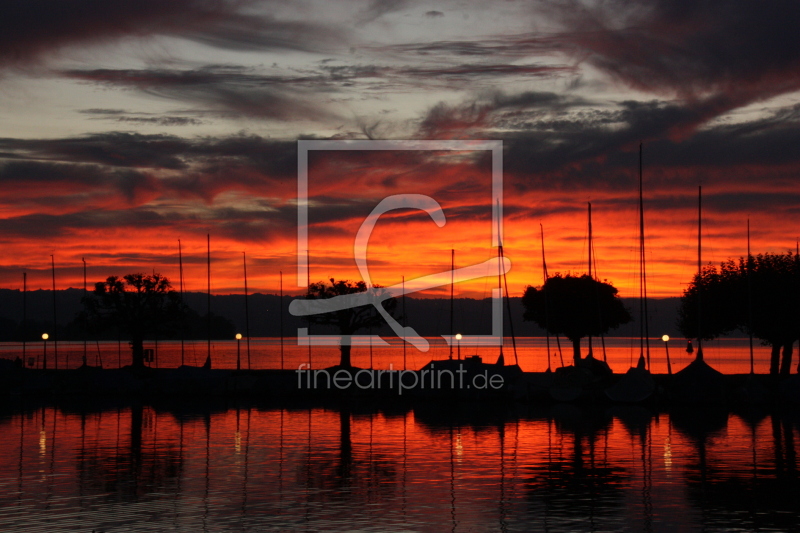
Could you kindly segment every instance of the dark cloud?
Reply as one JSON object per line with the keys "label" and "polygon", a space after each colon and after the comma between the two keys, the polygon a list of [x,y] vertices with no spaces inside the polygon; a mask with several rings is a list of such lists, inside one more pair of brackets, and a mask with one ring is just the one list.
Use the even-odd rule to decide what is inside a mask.
{"label": "dark cloud", "polygon": [[403,9],[413,2],[410,0],[371,0],[368,6],[360,12],[356,19],[357,24],[365,24],[373,21],[387,14],[398,11]]}
{"label": "dark cloud", "polygon": [[109,115],[115,115],[113,116],[123,115],[129,113],[123,109],[113,109],[93,108],[85,109],[77,111],[82,114],[95,115],[102,115],[100,116]]}
{"label": "dark cloud", "polygon": [[292,238],[296,232],[296,208],[291,205],[276,205],[266,209],[213,207],[186,209],[168,209],[145,206],[121,210],[87,210],[79,212],[62,214],[48,214],[38,213],[0,219],[0,230],[6,239],[68,236],[78,232],[106,231],[110,229],[131,231],[131,236],[140,235],[145,238],[153,232],[163,235],[194,235],[202,238],[212,228],[216,236],[232,238],[244,242],[267,242],[275,238]]}
{"label": "dark cloud", "polygon": [[162,126],[177,126],[198,125],[203,124],[203,121],[194,118],[170,116],[154,117],[119,117],[115,120],[119,122],[126,122],[140,124],[148,124]]}
{"label": "dark cloud", "polygon": [[[246,191],[252,194],[277,198],[287,198],[296,195],[297,142],[268,140],[257,136],[187,139],[166,135],[145,135],[126,133],[107,133],[74,138],[40,140],[0,139],[0,146],[12,156],[1,168],[0,180],[21,192],[14,204],[20,206],[48,206],[59,211],[86,208],[107,208],[115,193],[131,204],[136,205],[157,199],[168,202],[199,198],[208,203],[225,191]],[[45,190],[40,186],[43,182],[49,183]]]}
{"label": "dark cloud", "polygon": [[505,146],[504,165],[507,187],[522,193],[578,190],[626,193],[635,190],[638,143],[644,142],[647,179],[651,187],[667,190],[671,188],[692,190],[698,184],[726,187],[745,200],[753,183],[761,183],[764,189],[789,190],[800,171],[800,152],[794,149],[800,142],[800,105],[785,107],[761,118],[742,122],[719,121],[710,125],[708,121],[719,113],[719,107],[714,98],[703,101],[627,101],[601,106],[567,94],[529,92],[517,94],[495,94],[459,105],[439,104],[431,109],[420,123],[420,135],[431,138],[502,138]]}
{"label": "dark cloud", "polygon": [[309,215],[309,224],[319,227],[324,227],[331,223],[352,220],[359,220],[363,221],[370,213],[375,206],[375,199],[337,197],[323,195],[315,195],[309,198],[310,206],[308,211]]}
{"label": "dark cloud", "polygon": [[[733,3],[725,0],[710,0],[699,2],[688,0],[651,0],[644,2],[629,0],[589,3],[576,0],[556,0],[536,5],[536,16],[549,18],[562,24],[562,30],[549,33],[536,32],[475,40],[410,43],[373,48],[379,52],[399,59],[410,54],[436,57],[444,65],[441,70],[456,69],[451,63],[459,56],[474,56],[492,60],[488,67],[501,66],[509,59],[543,55],[573,58],[577,63],[587,62],[634,88],[663,96],[675,97],[703,112],[701,119],[708,119],[749,103],[800,89],[800,39],[795,38],[800,31],[800,4],[793,2],[775,2],[767,4],[757,0],[748,0]],[[497,75],[505,74],[500,67]]]}
{"label": "dark cloud", "polygon": [[64,71],[63,75],[70,78],[114,87],[138,89],[148,94],[184,102],[189,101],[226,113],[240,116],[289,120],[295,118],[324,119],[333,116],[317,98],[312,97],[309,88],[318,88],[328,81],[318,76],[306,77],[292,77],[260,75],[242,67],[221,65],[212,65],[200,69],[184,70],[156,69],[123,70],[107,69]]}
{"label": "dark cloud", "polygon": [[104,210],[95,210],[64,214],[60,215],[39,213],[7,218],[0,220],[0,229],[6,237],[31,238],[47,236],[56,237],[72,234],[75,230],[121,228],[135,227],[141,229],[163,227],[168,218],[152,210],[132,209],[118,211]]}
{"label": "dark cloud", "polygon": [[486,38],[479,40],[459,40],[423,42],[371,47],[372,50],[398,57],[405,57],[409,54],[427,56],[436,56],[446,59],[452,56],[490,56],[498,59],[507,58],[525,57],[535,54],[552,54],[556,52],[572,52],[577,50],[577,46],[570,43],[565,39],[558,39],[551,36],[519,35],[511,35],[503,38]]}
{"label": "dark cloud", "polygon": [[131,113],[122,109],[111,109],[92,108],[77,111],[82,114],[89,115],[98,120],[112,120],[118,122],[127,122],[137,124],[147,124],[163,126],[176,126],[197,125],[204,124],[201,120],[189,117],[162,115],[155,116],[151,113]]}
{"label": "dark cloud", "polygon": [[474,135],[475,131],[486,126],[487,117],[490,113],[490,109],[476,102],[468,105],[454,106],[441,102],[429,110],[427,114],[421,122],[419,127],[420,133],[424,138],[447,138],[452,135],[462,138]]}
{"label": "dark cloud", "polygon": [[500,128],[504,130],[513,129],[524,130],[541,129],[540,125],[533,126],[529,121],[533,117],[540,119],[544,115],[562,112],[572,107],[587,106],[591,104],[582,98],[566,94],[561,95],[550,92],[527,91],[522,93],[510,94],[495,92],[460,105],[449,105],[443,102],[432,107],[422,119],[419,125],[420,135],[426,138],[456,137],[469,138],[484,129]]}
{"label": "dark cloud", "polygon": [[347,39],[347,33],[342,29],[308,21],[299,21],[279,20],[270,15],[255,16],[233,13],[221,19],[213,25],[188,30],[178,35],[211,46],[238,51],[283,50],[295,50],[328,53],[343,46]]}
{"label": "dark cloud", "polygon": [[651,143],[651,153],[648,157],[651,162],[660,167],[693,168],[702,173],[710,168],[738,168],[742,169],[768,166],[776,168],[795,165],[800,161],[800,153],[795,149],[800,141],[800,120],[797,116],[798,105],[776,111],[772,116],[737,124],[720,124],[714,127],[705,128],[682,142],[678,142],[668,139],[662,139]]}
{"label": "dark cloud", "polygon": [[72,203],[74,208],[89,203],[85,193],[102,194],[115,191],[130,203],[135,203],[149,197],[159,189],[156,180],[151,176],[134,170],[109,168],[98,165],[54,163],[33,161],[11,161],[0,164],[0,185],[18,191],[12,205],[17,205],[31,201],[51,207],[64,207]]}
{"label": "dark cloud", "polygon": [[427,78],[431,77],[452,79],[461,81],[479,77],[490,78],[505,76],[546,76],[574,71],[574,67],[542,65],[477,64],[464,64],[455,66],[444,66],[437,68],[404,68],[399,71],[400,76],[413,76],[421,78]]}
{"label": "dark cloud", "polygon": [[324,50],[342,42],[346,36],[336,29],[320,24],[275,19],[272,15],[257,15],[243,9],[255,3],[269,8],[269,2],[249,0],[141,0],[134,2],[123,0],[73,0],[66,2],[59,0],[27,0],[23,2],[3,0],[0,21],[0,65],[24,65],[71,45],[87,45],[106,42],[126,37],[145,37],[163,35],[182,37],[213,46],[238,50],[290,49],[299,50]]}
{"label": "dark cloud", "polygon": [[758,0],[727,1],[653,0],[645,3],[623,0],[588,5],[571,0],[547,4],[551,14],[556,14],[568,29],[556,38],[577,48],[580,57],[634,87],[652,92],[677,94],[681,98],[699,100],[724,96],[730,108],[800,88],[800,3],[784,1],[766,3]]}
{"label": "dark cloud", "polygon": [[297,150],[295,141],[282,141],[266,139],[258,136],[245,136],[186,138],[164,134],[149,135],[121,132],[109,132],[76,137],[49,139],[0,139],[0,150],[5,150],[8,156],[75,163],[97,163],[115,167],[148,168],[156,170],[180,170],[197,169],[197,164],[206,165],[235,164],[252,168],[256,171],[280,180],[296,177],[296,166]]}
{"label": "dark cloud", "polygon": [[492,100],[493,107],[496,109],[521,107],[529,109],[543,107],[551,110],[577,106],[587,106],[592,103],[581,97],[568,94],[557,94],[552,92],[532,91],[521,92],[523,93],[509,94],[500,92],[493,95]]}
{"label": "dark cloud", "polygon": [[[640,139],[645,141],[644,157],[646,178],[650,187],[663,190],[692,190],[699,184],[730,190],[732,194],[741,194],[742,198],[750,198],[748,191],[759,183],[766,196],[783,196],[781,190],[791,189],[800,171],[800,153],[792,149],[800,140],[800,122],[768,118],[735,125],[720,124],[677,139],[666,134],[682,121],[691,120],[692,113],[668,104],[635,105],[627,102],[622,109],[593,114],[588,120],[573,119],[575,127],[534,129],[506,134],[504,139],[506,150],[504,161],[509,183],[520,191],[541,190],[634,191],[637,168],[637,149]],[[754,209],[769,206],[752,204]]]}
{"label": "dark cloud", "polygon": [[[516,94],[497,94],[487,97],[484,104],[450,108],[441,104],[426,117],[431,132],[440,135],[449,123],[454,132],[463,133],[470,127],[483,135],[498,123],[508,127],[491,136],[504,139],[507,186],[521,191],[600,187],[604,190],[628,190],[635,179],[636,149],[640,140],[645,142],[646,173],[651,183],[664,185],[729,183],[738,186],[751,182],[793,183],[800,165],[800,156],[794,148],[800,141],[800,109],[796,106],[780,109],[768,117],[736,124],[722,123],[677,137],[671,134],[699,121],[697,111],[675,102],[623,102],[615,106],[586,109],[582,100],[566,95],[532,92]],[[77,194],[90,190],[113,191],[130,201],[154,195],[162,199],[201,198],[207,203],[226,190],[248,191],[257,195],[284,198],[294,197],[297,162],[296,141],[275,141],[256,136],[235,136],[219,138],[183,138],[171,135],[146,135],[117,132],[59,139],[0,139],[0,150],[7,158],[0,178],[8,184],[34,184],[49,180],[49,187],[73,185]],[[392,169],[374,175],[372,186],[391,194],[411,176],[445,174],[450,163],[431,154],[388,154],[383,152],[329,153],[311,153],[309,169],[352,196],[347,188],[361,182],[365,169]],[[363,209],[326,200],[324,212],[319,210],[320,222],[364,216]],[[486,166],[486,160],[476,155],[472,163],[478,171]],[[518,124],[512,117],[527,116]],[[135,171],[126,176],[122,170]]]}
{"label": "dark cloud", "polygon": [[[420,86],[449,86],[460,87],[465,82],[480,80],[488,82],[504,77],[554,76],[573,71],[573,67],[560,65],[464,64],[425,68],[411,67],[391,67],[376,65],[332,65],[324,62],[315,70],[286,74],[263,74],[247,68],[230,65],[209,65],[201,68],[185,70],[167,69],[152,69],[120,70],[114,69],[74,70],[61,72],[68,78],[120,88],[133,88],[155,96],[183,102],[188,101],[196,103],[204,109],[216,109],[219,114],[285,120],[300,119],[342,119],[331,111],[331,105],[319,95],[349,92],[357,84],[361,91],[380,91],[390,85],[406,87],[412,82]],[[84,113],[107,117],[116,114],[118,110],[94,110],[84,111]],[[164,125],[182,125],[184,121],[170,121]],[[510,100],[497,105],[518,105]],[[134,122],[157,122],[149,119]]]}
{"label": "dark cloud", "polygon": [[[518,94],[494,93],[471,105],[452,107],[441,105],[427,116],[432,132],[442,134],[445,123],[462,121],[452,129],[463,134],[466,124],[484,139],[487,131],[504,140],[507,194],[541,192],[549,195],[578,190],[593,191],[613,206],[612,197],[628,203],[635,188],[638,142],[645,141],[645,176],[651,191],[686,191],[691,197],[699,182],[708,187],[709,209],[721,209],[725,202],[735,207],[770,210],[769,202],[786,211],[797,196],[784,193],[795,186],[800,167],[800,154],[793,148],[800,143],[800,106],[789,106],[757,120],[693,128],[705,116],[690,105],[677,102],[623,102],[601,108],[588,105],[581,98],[544,92],[527,92]],[[36,225],[57,232],[56,226],[81,227],[150,222],[200,227],[214,216],[228,236],[251,240],[284,234],[295,223],[296,209],[284,201],[296,195],[297,141],[276,141],[256,136],[182,138],[174,135],[145,135],[117,132],[59,139],[0,139],[0,152],[8,157],[0,169],[0,182],[18,192],[19,203],[49,207],[80,207],[117,212],[106,200],[118,198],[137,206],[134,223],[93,213],[70,213],[64,218],[10,218],[5,227],[9,232],[18,220],[21,232],[36,232]],[[475,217],[489,212],[469,197],[471,172],[486,172],[488,159],[478,154],[468,159],[450,160],[440,154],[314,151],[309,160],[315,195],[311,223],[338,232],[333,223],[361,219],[374,207],[374,194],[390,194],[409,186],[409,180],[441,175],[441,181],[427,182],[431,194],[450,199],[453,216]],[[215,207],[211,201],[225,191],[246,193],[249,199],[241,209]],[[686,198],[682,198],[653,197],[666,208],[679,208]],[[92,110],[89,115],[116,116],[116,110]],[[747,193],[762,184],[759,195]],[[195,219],[183,213],[198,209]],[[256,197],[267,203],[253,207]],[[458,174],[447,167],[460,164]],[[524,216],[509,209],[507,216]],[[472,167],[468,173],[462,171],[466,162]],[[184,199],[202,199],[198,204]]]}
{"label": "dark cloud", "polygon": [[187,149],[189,144],[186,140],[176,137],[162,134],[156,135],[145,135],[121,132],[109,132],[78,137],[55,139],[0,139],[0,149],[13,151],[20,155],[80,163],[97,163],[112,166],[141,168],[145,167],[175,170],[185,169],[188,164],[180,157]]}
{"label": "dark cloud", "polygon": [[[385,77],[393,71],[390,68],[376,65],[332,65],[324,64],[319,67],[321,71],[326,73],[332,81],[350,81],[360,78],[374,78]],[[317,82],[324,81],[316,77]]]}

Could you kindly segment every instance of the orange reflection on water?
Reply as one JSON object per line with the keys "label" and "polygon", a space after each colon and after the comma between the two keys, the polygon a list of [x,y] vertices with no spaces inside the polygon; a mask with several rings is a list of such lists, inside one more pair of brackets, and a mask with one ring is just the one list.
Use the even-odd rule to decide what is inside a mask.
{"label": "orange reflection on water", "polygon": [[[301,521],[316,529],[372,527],[422,529],[551,528],[557,531],[592,528],[612,529],[623,523],[633,530],[647,530],[655,523],[682,530],[706,527],[779,527],[798,509],[796,501],[779,496],[797,489],[797,420],[780,414],[736,415],[717,411],[656,413],[638,405],[583,408],[578,406],[526,407],[432,405],[375,409],[362,402],[339,408],[159,405],[39,407],[13,412],[0,422],[0,472],[3,486],[0,526],[32,531],[46,523],[52,532],[75,527],[109,529],[153,521],[188,529],[239,527],[280,528]],[[755,510],[771,504],[777,512],[748,514],[717,511],[749,498]],[[729,495],[732,501],[714,499],[715,491]]]}

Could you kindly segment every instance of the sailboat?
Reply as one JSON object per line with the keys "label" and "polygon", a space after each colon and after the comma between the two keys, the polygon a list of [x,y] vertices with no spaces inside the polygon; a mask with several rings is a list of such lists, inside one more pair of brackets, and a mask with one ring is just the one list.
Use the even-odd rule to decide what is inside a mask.
{"label": "sailboat", "polygon": [[211,263],[210,240],[210,234],[207,234],[207,358],[202,368],[207,369],[211,369],[211,332],[212,326],[211,303]]}
{"label": "sailboat", "polygon": [[[551,355],[550,332],[549,314],[550,310],[550,305],[545,293],[545,319],[546,349],[547,368],[545,372],[531,372],[524,375],[524,393],[529,400],[547,400],[550,396],[550,389],[553,385],[555,374],[550,359],[556,357],[555,352]],[[549,278],[545,255],[544,236],[543,226],[540,222],[540,228],[543,282],[543,287]],[[560,343],[556,334],[556,339],[561,361],[561,368],[565,367]]]}
{"label": "sailboat", "polygon": [[640,142],[639,149],[639,236],[640,302],[640,355],[636,366],[630,368],[613,386],[606,389],[605,393],[608,398],[615,402],[634,403],[643,401],[652,396],[656,388],[650,370],[649,333],[647,307],[646,274],[643,201],[642,158],[642,146]]}
{"label": "sailboat", "polygon": [[[480,396],[482,392],[501,393],[515,390],[513,384],[524,375],[518,364],[515,339],[512,327],[510,332],[514,349],[515,365],[505,365],[501,344],[500,353],[496,364],[485,364],[479,355],[468,356],[461,360],[459,352],[457,359],[453,359],[453,341],[460,344],[461,334],[454,335],[454,278],[451,277],[450,318],[450,340],[449,344],[450,352],[448,359],[430,361],[420,370],[420,383],[424,385],[417,390],[426,394],[445,394],[449,391],[459,390],[460,394],[472,397],[476,395]],[[499,375],[503,377],[503,385],[499,390],[492,387],[483,387],[476,390],[471,384],[475,384],[475,378],[483,379],[483,375],[490,376]],[[502,267],[504,260],[502,242],[498,242],[498,257],[499,261],[498,284],[502,294],[502,282],[505,278]],[[435,386],[428,388],[422,383],[433,383],[433,376],[444,376],[440,382],[437,378]],[[505,286],[505,299],[510,316],[510,308],[507,280]],[[455,251],[451,249],[451,272],[455,272]],[[450,375],[459,377],[451,382]]]}
{"label": "sailboat", "polygon": [[[588,352],[585,358],[576,361],[575,366],[563,367],[557,370],[553,384],[550,388],[549,393],[554,400],[566,402],[576,400],[588,394],[599,392],[597,388],[611,376],[612,372],[606,362],[594,358],[592,347],[592,337],[588,335]],[[587,214],[588,224],[588,270],[587,275],[595,279],[593,272],[592,253],[593,246],[592,235],[591,203],[589,201]],[[598,319],[601,318],[601,311],[598,305]]]}
{"label": "sailboat", "polygon": [[756,376],[754,370],[754,360],[752,306],[752,285],[751,274],[753,263],[750,247],[750,221],[748,218],[747,223],[747,258],[746,267],[748,322],[750,370],[742,387],[737,390],[738,398],[741,402],[748,404],[763,404],[767,402],[770,396],[769,392],[762,383]]}
{"label": "sailboat", "polygon": [[[680,402],[699,405],[707,403],[715,403],[723,401],[725,396],[723,375],[704,361],[702,345],[702,322],[701,291],[698,291],[698,327],[697,348],[695,358],[689,365],[674,375],[670,388],[670,399]],[[698,186],[698,276],[702,275],[702,239],[701,235],[702,223],[702,187]]]}
{"label": "sailboat", "polygon": [[[196,377],[203,374],[197,374],[198,371],[211,370],[211,319],[210,308],[211,304],[210,291],[211,258],[210,253],[210,233],[207,236],[207,283],[208,287],[207,300],[208,311],[207,334],[208,353],[205,362],[202,366],[189,365],[185,364],[185,323],[181,327],[181,364],[174,375],[181,379],[186,379],[192,376]],[[183,305],[184,292],[184,288],[183,266],[181,241],[178,239],[180,299]]]}

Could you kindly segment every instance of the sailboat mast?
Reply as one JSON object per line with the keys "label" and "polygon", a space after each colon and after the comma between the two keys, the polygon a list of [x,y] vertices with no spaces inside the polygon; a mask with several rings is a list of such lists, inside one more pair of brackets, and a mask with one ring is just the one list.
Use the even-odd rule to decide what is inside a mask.
{"label": "sailboat mast", "polygon": [[647,298],[646,275],[646,264],[644,222],[643,195],[643,175],[642,152],[642,143],[640,143],[639,150],[639,202],[640,256],[640,355],[646,354],[647,369],[650,370],[649,324],[648,314]]}
{"label": "sailboat mast", "polygon": [[[183,307],[183,297],[184,287],[183,274],[182,253],[181,242],[178,238],[179,256],[179,294],[181,305]],[[184,366],[185,342],[185,320],[182,320],[180,331],[181,335],[181,366]],[[180,311],[183,313],[183,310]]]}
{"label": "sailboat mast", "polygon": [[[84,320],[83,345],[83,365],[87,365],[87,337],[86,324]],[[87,294],[87,268],[85,258],[82,257],[83,267],[83,288],[84,298]]]}
{"label": "sailboat mast", "polygon": [[210,366],[211,356],[211,329],[212,325],[211,310],[211,265],[210,242],[210,234],[207,234],[207,331],[207,358],[206,365]]}
{"label": "sailboat mast", "polygon": [[[498,220],[498,222],[498,287],[498,291],[501,299],[502,297],[503,299],[502,281],[503,261],[502,260],[502,246],[500,240],[500,224]],[[502,359],[504,362],[503,346],[504,342],[504,331],[501,330],[502,333],[499,354],[499,359]]]}
{"label": "sailboat mast", "polygon": [[[594,249],[593,232],[591,218],[591,203],[589,203],[589,237],[588,241],[589,255],[589,274],[592,279],[596,281],[598,280],[597,276],[596,253]],[[595,283],[595,296],[597,307],[597,316],[598,324],[600,327],[604,323],[602,309],[600,305],[599,288]],[[604,334],[601,327],[601,331],[599,335],[601,342],[603,357],[603,361],[607,361],[607,355]],[[592,354],[593,352],[591,341],[591,336],[589,336],[589,353]]]}
{"label": "sailboat mast", "polygon": [[[545,252],[544,243],[543,228],[540,222],[541,235],[542,237],[542,258],[545,283],[549,277],[548,271],[545,259]],[[564,367],[564,363],[563,354],[558,334],[555,335],[558,350],[559,354],[560,362],[562,368]],[[545,299],[546,311],[548,308],[548,302],[546,294]],[[548,367],[549,365],[549,355],[548,357]],[[548,333],[548,342],[549,340],[549,331]]]}
{"label": "sailboat mast", "polygon": [[698,329],[697,336],[698,348],[696,358],[696,360],[701,361],[703,360],[702,346],[702,315],[701,298],[702,292],[701,287],[703,283],[702,274],[702,260],[701,255],[702,245],[701,247],[702,239],[702,186],[698,186],[698,251],[697,255],[698,259],[698,295],[697,299],[698,315]]}
{"label": "sailboat mast", "polygon": [[454,329],[454,260],[454,249],[451,249],[451,283],[450,306],[450,328],[449,359],[453,360],[453,351]]}
{"label": "sailboat mast", "polygon": [[243,251],[243,259],[244,281],[244,287],[245,295],[244,293],[245,308],[246,330],[245,332],[247,337],[247,356],[248,370],[251,370],[250,348],[249,312],[248,297],[247,268],[246,270],[246,253],[247,252]]}
{"label": "sailboat mast", "polygon": [[[517,353],[515,336],[513,326],[513,320],[511,310],[509,293],[506,275],[504,271],[503,276],[503,280],[505,287],[505,295],[507,311],[509,319],[509,328],[511,336],[513,353],[514,353],[514,361],[518,366],[518,358]],[[504,256],[503,247],[501,243],[500,248],[501,263],[504,263]]]}
{"label": "sailboat mast", "polygon": [[593,277],[592,272],[592,230],[591,207],[591,202],[588,202],[588,270],[587,272],[590,277]]}
{"label": "sailboat mast", "polygon": [[278,308],[279,310],[280,338],[281,371],[284,369],[284,337],[283,314],[283,280],[282,271],[279,271],[280,281],[280,295]]}
{"label": "sailboat mast", "polygon": [[405,339],[405,329],[407,326],[406,301],[405,288],[405,278],[406,277],[402,276],[402,304],[403,324],[404,328],[403,349],[403,369],[406,370],[407,360],[407,343]]}
{"label": "sailboat mast", "polygon": [[752,265],[751,261],[750,240],[750,222],[748,217],[747,222],[747,268],[746,273],[747,277],[748,297],[748,318],[749,340],[750,366],[750,373],[754,374],[754,355],[753,342],[752,319],[752,288],[751,271]]}
{"label": "sailboat mast", "polygon": [[[310,252],[307,248],[306,253],[306,257],[307,289],[308,298],[311,299],[310,269]],[[312,361],[311,342],[311,322],[309,321],[307,330],[308,336],[308,367],[310,370]]]}
{"label": "sailboat mast", "polygon": [[[594,279],[592,272],[592,231],[591,208],[591,202],[588,202],[588,269],[587,274],[590,278]],[[592,336],[588,334],[588,356],[593,356]]]}
{"label": "sailboat mast", "polygon": [[[544,294],[545,302],[545,324],[546,336],[547,358],[547,363],[548,371],[551,371],[550,350],[549,321],[549,308],[546,291]],[[548,275],[545,257],[544,240],[543,227],[540,222],[541,245],[542,253],[543,281],[543,290],[548,278]]]}
{"label": "sailboat mast", "polygon": [[55,270],[54,257],[51,253],[52,288],[53,300],[53,328],[54,350],[54,357],[55,361],[54,366],[57,371],[58,368],[58,345],[57,322],[56,292]]}
{"label": "sailboat mast", "polygon": [[[505,298],[508,316],[510,333],[511,335],[515,366],[518,365],[518,360],[515,336],[513,328],[513,321],[511,311],[510,300],[506,275],[503,268],[504,264],[504,255],[502,237],[500,225],[501,220],[498,216],[498,241],[499,267],[505,289]],[[502,343],[501,346],[499,361],[503,360]],[[497,212],[500,213],[499,200],[498,205]],[[501,298],[502,296],[502,286],[501,288]]]}
{"label": "sailboat mast", "polygon": [[23,271],[23,308],[22,335],[22,351],[23,367],[26,363],[26,350],[27,328],[27,273]]}

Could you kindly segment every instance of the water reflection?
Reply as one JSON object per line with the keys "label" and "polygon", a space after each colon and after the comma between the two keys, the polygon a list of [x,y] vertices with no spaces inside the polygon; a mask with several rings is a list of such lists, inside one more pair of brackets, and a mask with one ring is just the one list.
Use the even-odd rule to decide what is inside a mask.
{"label": "water reflection", "polygon": [[[97,443],[96,436],[106,418],[100,413],[77,413],[64,420],[65,432],[76,431],[80,442],[74,452],[74,458],[79,494],[89,496],[96,495],[105,500],[134,502],[148,497],[151,487],[162,487],[162,491],[177,492],[176,481],[180,479],[182,467],[180,444],[159,437],[158,418],[152,410],[147,410],[141,405],[135,405],[126,411],[118,410],[114,417],[117,423],[115,444]],[[73,429],[70,425],[73,419],[78,427]],[[127,427],[118,427],[126,422]]]}
{"label": "water reflection", "polygon": [[551,417],[547,422],[548,443],[546,460],[541,464],[531,467],[531,472],[527,486],[531,503],[530,513],[542,517],[541,527],[546,530],[574,530],[589,531],[614,529],[624,524],[616,524],[623,503],[624,491],[627,477],[625,468],[610,461],[608,443],[611,416],[603,410],[581,409],[571,406],[563,405],[554,407]]}
{"label": "water reflection", "polygon": [[310,405],[276,406],[253,404],[35,405],[0,411],[0,530],[29,531],[119,530],[256,531],[267,529],[347,530],[360,529],[545,531],[792,530],[798,513],[797,414],[780,411],[694,411],[655,412],[643,407],[584,408],[566,404],[536,410],[521,406],[471,405],[367,406],[354,403],[328,407]]}
{"label": "water reflection", "polygon": [[749,460],[740,469],[731,470],[722,449],[732,446],[725,439],[720,426],[715,436],[696,429],[693,438],[697,440],[698,455],[696,460],[688,463],[685,475],[688,496],[691,503],[701,511],[704,522],[721,529],[742,528],[753,530],[793,531],[797,528],[797,502],[798,486],[794,437],[796,426],[786,414],[773,413],[763,418],[741,418],[737,420],[745,434],[737,445],[741,447],[743,457],[749,454]]}

